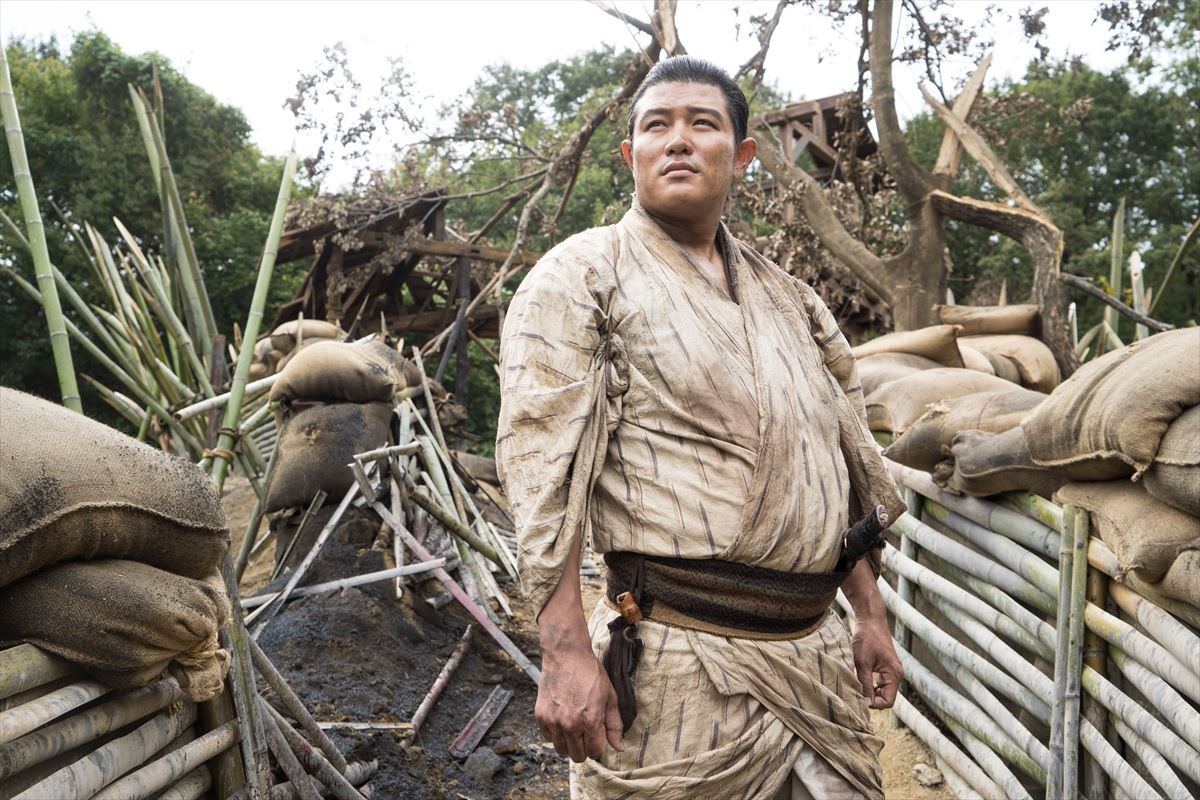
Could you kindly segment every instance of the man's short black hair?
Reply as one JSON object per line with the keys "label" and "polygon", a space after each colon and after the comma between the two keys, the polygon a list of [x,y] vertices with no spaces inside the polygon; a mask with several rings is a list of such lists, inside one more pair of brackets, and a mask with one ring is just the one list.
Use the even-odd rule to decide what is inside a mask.
{"label": "man's short black hair", "polygon": [[656,64],[649,72],[638,88],[630,104],[627,116],[628,135],[632,140],[635,122],[636,106],[647,90],[660,83],[695,83],[713,86],[721,90],[725,98],[727,109],[734,127],[735,144],[739,144],[747,137],[749,108],[747,99],[740,87],[724,70],[709,61],[688,55],[681,55],[668,58]]}

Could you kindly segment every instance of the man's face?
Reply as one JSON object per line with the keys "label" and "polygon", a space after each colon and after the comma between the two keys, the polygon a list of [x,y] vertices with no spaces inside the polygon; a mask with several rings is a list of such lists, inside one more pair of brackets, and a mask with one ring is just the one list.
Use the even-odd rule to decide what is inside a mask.
{"label": "man's face", "polygon": [[733,125],[724,96],[719,88],[705,84],[669,82],[652,86],[640,99],[635,110],[633,138],[622,143],[623,155],[632,172],[640,202],[650,213],[677,220],[698,220],[719,215],[732,179],[740,176],[753,158],[756,144],[749,138],[735,146]]}

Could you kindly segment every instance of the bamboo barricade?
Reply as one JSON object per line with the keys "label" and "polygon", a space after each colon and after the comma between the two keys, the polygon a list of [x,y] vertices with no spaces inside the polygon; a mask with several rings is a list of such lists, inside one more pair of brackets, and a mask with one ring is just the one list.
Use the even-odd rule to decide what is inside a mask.
{"label": "bamboo barricade", "polygon": [[[951,787],[982,797],[1194,798],[1200,775],[1200,610],[1169,599],[1120,569],[1111,550],[1091,534],[1089,514],[1023,492],[987,499],[952,495],[936,485],[928,474],[889,462],[893,475],[905,490],[911,511],[895,522],[883,558],[887,572],[880,580],[880,591],[894,622],[894,635],[906,674],[893,714],[935,753]],[[944,726],[940,730],[916,709],[929,709]]]}

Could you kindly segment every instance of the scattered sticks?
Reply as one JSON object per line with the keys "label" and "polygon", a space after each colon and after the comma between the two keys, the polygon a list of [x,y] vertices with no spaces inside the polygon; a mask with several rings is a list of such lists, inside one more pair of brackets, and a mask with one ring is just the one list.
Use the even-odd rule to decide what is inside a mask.
{"label": "scattered sticks", "polygon": [[416,737],[434,705],[440,697],[452,676],[457,670],[471,646],[474,627],[469,624],[459,643],[435,680],[429,691],[423,699],[412,717],[410,736]]}

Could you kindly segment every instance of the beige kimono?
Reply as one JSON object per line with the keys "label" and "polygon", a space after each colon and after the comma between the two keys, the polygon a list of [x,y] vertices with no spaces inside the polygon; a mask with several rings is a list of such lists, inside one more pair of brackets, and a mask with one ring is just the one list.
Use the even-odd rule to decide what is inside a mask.
{"label": "beige kimono", "polygon": [[[811,290],[720,229],[733,298],[712,282],[636,203],[619,224],[578,234],[548,253],[524,280],[511,305],[502,340],[502,401],[496,460],[517,522],[521,576],[535,607],[541,609],[556,586],[576,536],[588,535],[597,554],[617,550],[695,559],[714,558],[800,573],[830,571],[840,554],[840,533],[866,509],[882,502],[895,519],[904,509],[868,431],[853,357],[830,312]],[[872,734],[842,621],[831,613],[817,632],[797,640],[763,641],[722,637],[645,621],[638,626],[646,647],[635,675],[639,715],[624,738],[625,750],[576,767],[576,793],[589,798],[745,798],[769,796],[780,786],[807,745],[869,799],[882,797],[878,738]],[[594,648],[602,653],[612,612],[602,601],[590,619]]]}

